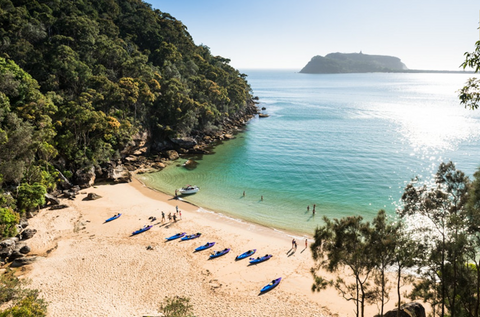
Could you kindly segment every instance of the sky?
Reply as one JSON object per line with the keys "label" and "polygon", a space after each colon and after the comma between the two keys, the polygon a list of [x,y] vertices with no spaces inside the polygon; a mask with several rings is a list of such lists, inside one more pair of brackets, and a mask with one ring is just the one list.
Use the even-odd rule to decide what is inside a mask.
{"label": "sky", "polygon": [[371,55],[386,55],[398,57],[410,69],[435,70],[460,70],[460,66],[465,59],[464,52],[474,52],[476,42],[480,40],[479,26],[480,0],[298,0],[294,1],[278,0],[143,0],[156,9],[168,13],[185,24],[196,45],[202,44],[209,47],[212,54],[230,59],[230,65],[240,70],[249,69],[287,69],[300,70],[316,55],[324,56],[332,52],[351,53],[360,52]]}

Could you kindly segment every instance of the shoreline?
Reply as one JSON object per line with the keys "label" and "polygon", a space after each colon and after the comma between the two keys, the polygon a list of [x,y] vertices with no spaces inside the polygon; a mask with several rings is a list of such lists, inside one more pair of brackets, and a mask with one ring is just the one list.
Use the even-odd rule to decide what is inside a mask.
{"label": "shoreline", "polygon": [[258,222],[247,220],[230,215],[225,214],[221,212],[204,207],[196,204],[190,201],[182,199],[182,197],[178,195],[179,199],[175,199],[172,195],[153,187],[149,186],[141,180],[134,176],[132,178],[139,182],[144,188],[149,190],[144,192],[140,190],[144,195],[148,196],[148,191],[153,191],[166,197],[172,197],[167,200],[182,202],[198,209],[197,212],[207,214],[213,214],[218,217],[222,218],[226,221],[230,221],[237,222],[240,224],[247,225],[251,224],[257,226],[266,230],[272,230],[286,236],[290,238],[301,239],[307,238],[309,241],[313,239],[313,235],[300,232],[291,231],[287,230],[279,229],[273,226],[268,226]]}
{"label": "shoreline", "polygon": [[[304,240],[298,241],[298,249],[292,253],[291,238],[287,233],[247,222],[240,222],[212,212],[203,212],[189,202],[179,201],[164,193],[150,189],[134,178],[132,183],[112,185],[100,185],[83,191],[73,200],[64,201],[70,207],[53,211],[44,209],[30,221],[30,227],[37,229],[37,234],[28,241],[32,250],[31,255],[42,256],[39,260],[28,266],[22,274],[31,280],[31,288],[39,289],[42,297],[49,303],[48,316],[133,316],[158,315],[158,307],[165,297],[182,296],[189,297],[195,316],[256,316],[261,315],[284,316],[354,316],[354,306],[347,302],[331,288],[319,293],[311,293],[312,278],[309,269],[314,265],[309,248],[304,248]],[[257,249],[257,256],[273,253],[272,259],[257,265],[248,265],[248,260],[235,261],[235,256],[253,248]],[[193,233],[201,231],[202,237],[191,241],[171,241],[166,243],[164,239],[179,232]],[[182,219],[174,223],[160,224],[161,212],[174,212],[177,204],[182,213]],[[282,277],[281,283],[274,290],[259,296],[259,290],[276,277]],[[229,253],[217,259],[209,260],[208,253],[230,247]],[[130,233],[148,223],[153,224],[153,229],[132,237]],[[194,248],[213,241],[217,244],[209,251],[193,252]],[[93,201],[82,200],[88,193],[93,192],[103,197]],[[122,217],[106,224],[104,220],[121,211]],[[367,307],[366,313],[373,316],[376,312],[375,307]],[[147,219],[152,216],[158,217],[154,223]]]}

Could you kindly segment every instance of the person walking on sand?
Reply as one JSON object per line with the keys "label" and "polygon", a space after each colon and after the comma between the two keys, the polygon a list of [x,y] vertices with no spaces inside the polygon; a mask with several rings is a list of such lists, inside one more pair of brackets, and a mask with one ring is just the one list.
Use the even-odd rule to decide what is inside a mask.
{"label": "person walking on sand", "polygon": [[162,212],[162,221],[161,219],[162,223],[165,221],[165,214],[163,210]]}
{"label": "person walking on sand", "polygon": [[297,243],[294,239],[294,249],[296,252],[297,248]]}
{"label": "person walking on sand", "polygon": [[169,212],[168,217],[169,223],[171,221],[172,217],[171,212],[170,214]]}
{"label": "person walking on sand", "polygon": [[305,240],[305,249],[306,249],[308,245],[308,241],[306,238]]}
{"label": "person walking on sand", "polygon": [[295,244],[295,239],[292,239],[292,250],[294,248]]}
{"label": "person walking on sand", "polygon": [[176,205],[176,212],[178,215],[178,205]]}
{"label": "person walking on sand", "polygon": [[182,214],[180,209],[179,214],[181,220],[182,218]]}

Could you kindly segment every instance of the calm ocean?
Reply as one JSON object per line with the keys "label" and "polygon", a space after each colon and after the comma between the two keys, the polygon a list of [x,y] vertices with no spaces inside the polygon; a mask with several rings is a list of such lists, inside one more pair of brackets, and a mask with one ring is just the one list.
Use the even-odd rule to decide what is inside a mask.
{"label": "calm ocean", "polygon": [[[260,107],[265,107],[270,117],[252,119],[243,133],[215,148],[215,154],[196,158],[199,164],[195,170],[187,170],[180,165],[187,160],[182,158],[159,173],[139,175],[141,181],[159,190],[173,195],[175,189],[192,183],[200,187],[199,193],[185,198],[206,211],[215,211],[231,217],[246,220],[282,230],[311,235],[317,225],[322,224],[322,215],[338,218],[351,215],[360,215],[369,220],[382,208],[393,214],[406,184],[417,175],[427,183],[436,171],[440,162],[452,160],[458,168],[471,177],[480,165],[480,111],[465,110],[459,103],[456,93],[471,75],[467,74],[404,74],[382,73],[356,74],[304,74],[283,70],[244,70],[254,94],[260,98]],[[311,213],[316,203],[316,215]]]}

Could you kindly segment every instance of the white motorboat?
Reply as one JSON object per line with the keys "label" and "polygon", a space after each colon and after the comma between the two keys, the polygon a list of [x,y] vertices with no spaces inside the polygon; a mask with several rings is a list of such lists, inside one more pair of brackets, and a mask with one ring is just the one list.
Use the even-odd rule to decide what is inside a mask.
{"label": "white motorboat", "polygon": [[198,192],[199,191],[199,187],[190,185],[186,185],[188,186],[183,187],[177,191],[182,195],[193,194],[194,194]]}

